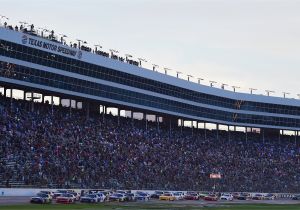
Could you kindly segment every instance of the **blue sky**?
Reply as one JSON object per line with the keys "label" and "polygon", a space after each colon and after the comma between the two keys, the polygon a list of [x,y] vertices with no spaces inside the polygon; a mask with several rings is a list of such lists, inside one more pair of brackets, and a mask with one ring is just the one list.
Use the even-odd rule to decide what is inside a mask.
{"label": "blue sky", "polygon": [[25,1],[17,0],[0,0],[1,5],[0,14],[8,16],[12,22],[24,21],[68,35],[71,42],[77,38],[87,40],[90,45],[101,44],[105,50],[116,49],[120,51],[120,55],[128,53],[148,60],[146,66],[154,63],[162,67],[166,67],[181,72],[206,79],[203,83],[207,84],[210,79],[218,82],[217,87],[222,83],[239,86],[241,92],[248,92],[249,86],[259,89],[256,94],[265,94],[264,90],[268,89],[276,91],[275,95],[282,96],[283,91],[291,92],[290,97],[296,98],[298,93],[300,93],[298,81],[300,74],[300,1],[294,0],[51,0],[29,0]]}

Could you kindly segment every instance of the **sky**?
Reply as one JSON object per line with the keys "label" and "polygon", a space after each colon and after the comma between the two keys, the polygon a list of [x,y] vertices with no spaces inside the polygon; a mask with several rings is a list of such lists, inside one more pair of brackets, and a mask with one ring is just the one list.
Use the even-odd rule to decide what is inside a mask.
{"label": "sky", "polygon": [[291,92],[288,97],[297,98],[297,94],[300,93],[298,80],[300,73],[300,0],[51,0],[0,0],[0,14],[10,18],[9,23],[16,23],[23,21],[32,23],[37,27],[43,27],[54,30],[57,34],[66,34],[69,42],[78,39],[86,40],[91,47],[95,44],[101,44],[104,50],[115,49],[119,51],[119,55],[130,54],[137,58],[145,58],[148,62],[143,65],[151,69],[153,64],[158,64],[161,72],[165,68],[173,69],[168,73],[175,75],[177,70],[184,73],[180,77],[185,79],[188,74],[206,79],[202,82],[208,85],[211,80],[219,82],[215,85],[220,87],[222,83],[229,84],[226,88],[232,90],[232,85],[241,87],[238,92],[249,92],[250,87],[259,89],[253,93],[260,94],[265,94],[265,90],[275,90],[273,95],[282,97],[282,92]]}

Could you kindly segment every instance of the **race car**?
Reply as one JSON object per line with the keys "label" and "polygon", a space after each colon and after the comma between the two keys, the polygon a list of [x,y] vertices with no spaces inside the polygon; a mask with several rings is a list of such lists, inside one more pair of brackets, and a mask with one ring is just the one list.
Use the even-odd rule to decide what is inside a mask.
{"label": "race car", "polygon": [[273,194],[270,193],[264,196],[265,201],[266,200],[275,200],[276,196]]}
{"label": "race car", "polygon": [[264,200],[264,196],[261,194],[254,194],[256,195],[252,196],[252,200]]}
{"label": "race car", "polygon": [[51,199],[53,199],[53,197],[54,193],[50,191],[40,191],[40,193],[47,194],[51,196]]}
{"label": "race car", "polygon": [[147,193],[141,192],[137,192],[135,195],[135,200],[138,201],[149,201],[150,199],[150,195]]}
{"label": "race car", "polygon": [[116,193],[109,196],[109,201],[117,201],[122,202],[126,201],[126,195],[124,194],[118,193]]}
{"label": "race car", "polygon": [[176,200],[183,200],[184,198],[184,196],[182,192],[176,192],[173,194]]}
{"label": "race car", "polygon": [[188,200],[199,200],[199,195],[196,193],[189,193],[183,197],[185,198],[183,199]]}
{"label": "race car", "polygon": [[65,193],[67,194],[63,194],[56,198],[56,203],[70,204],[75,202],[75,198],[76,199],[74,195],[69,193]]}
{"label": "race car", "polygon": [[209,201],[217,201],[218,199],[219,198],[215,195],[208,195],[204,197],[204,200]]}
{"label": "race car", "polygon": [[250,199],[250,195],[247,193],[242,193],[235,198],[238,200],[246,200]]}
{"label": "race car", "polygon": [[50,195],[42,193],[38,193],[37,196],[31,198],[30,202],[33,203],[42,204],[51,203],[52,199]]}
{"label": "race car", "polygon": [[163,195],[159,196],[159,200],[176,201],[174,200],[176,200],[175,196],[171,193],[164,193]]}
{"label": "race car", "polygon": [[85,203],[97,203],[98,201],[98,196],[95,194],[87,194],[87,195],[80,198],[80,202]]}
{"label": "race car", "polygon": [[159,199],[159,196],[163,195],[165,193],[162,191],[156,191],[152,194],[151,195],[150,197],[154,199]]}
{"label": "race car", "polygon": [[234,201],[233,200],[233,195],[224,193],[224,194],[221,195],[220,200]]}
{"label": "race car", "polygon": [[97,197],[97,202],[104,202],[106,199],[106,195],[101,192],[99,192],[95,194],[99,197]]}
{"label": "race car", "polygon": [[293,200],[300,200],[300,194],[297,194],[293,196],[292,199]]}

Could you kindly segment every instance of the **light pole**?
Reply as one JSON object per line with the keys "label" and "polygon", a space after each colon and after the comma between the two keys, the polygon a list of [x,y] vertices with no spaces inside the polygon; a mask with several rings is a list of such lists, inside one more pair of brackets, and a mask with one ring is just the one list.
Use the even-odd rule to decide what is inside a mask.
{"label": "light pole", "polygon": [[0,20],[1,20],[0,24],[2,25],[1,21],[2,23],[2,19],[9,20],[9,18],[3,15],[0,15]]}
{"label": "light pole", "polygon": [[63,42],[65,37],[66,39],[67,36],[63,34],[59,34],[61,36],[61,40],[60,40],[62,44]]}
{"label": "light pole", "polygon": [[168,68],[164,68],[165,73],[167,76],[167,72],[172,70]]}
{"label": "light pole", "polygon": [[94,45],[95,47],[95,54],[97,52],[98,48],[101,49],[103,47],[99,44]]}
{"label": "light pole", "polygon": [[251,94],[253,94],[253,90],[254,91],[258,90],[254,88],[249,88]]}
{"label": "light pole", "polygon": [[81,43],[86,44],[87,44],[87,42],[79,39],[75,39],[78,41],[78,46],[79,50],[81,47]]}
{"label": "light pole", "polygon": [[142,58],[138,58],[140,66],[141,67],[142,66],[142,62],[146,62],[148,61]]}
{"label": "light pole", "polygon": [[128,58],[132,58],[132,55],[130,54],[125,54],[126,62],[128,62]]}
{"label": "light pole", "polygon": [[114,49],[109,49],[109,50],[111,53],[111,57],[115,54],[113,53],[118,53],[120,52]]}
{"label": "light pole", "polygon": [[155,64],[152,64],[153,68],[153,71],[157,70],[155,69],[160,67],[158,66],[160,65]]}
{"label": "light pole", "polygon": [[194,77],[191,75],[187,75],[188,79],[189,82],[191,77],[192,78]]}
{"label": "light pole", "polygon": [[215,81],[209,81],[211,87],[214,87],[214,84],[218,83]]}
{"label": "light pole", "polygon": [[283,92],[284,99],[285,98],[287,97],[285,96],[291,94],[288,92]]}
{"label": "light pole", "polygon": [[176,71],[177,78],[179,78],[179,74],[182,74],[182,72],[178,71]]}
{"label": "light pole", "polygon": [[267,94],[267,96],[270,96],[270,93],[275,93],[275,91],[269,90],[265,90]]}
{"label": "light pole", "polygon": [[201,81],[205,80],[202,78],[197,78],[198,80],[198,84],[201,84]]}
{"label": "light pole", "polygon": [[44,37],[44,32],[51,32],[47,29],[39,27],[38,29],[42,30],[41,31],[41,36]]}
{"label": "light pole", "polygon": [[238,86],[232,86],[234,92],[236,92],[236,89],[241,88]]}
{"label": "light pole", "polygon": [[228,84],[222,83],[221,87],[224,91],[226,85],[227,87],[228,85]]}

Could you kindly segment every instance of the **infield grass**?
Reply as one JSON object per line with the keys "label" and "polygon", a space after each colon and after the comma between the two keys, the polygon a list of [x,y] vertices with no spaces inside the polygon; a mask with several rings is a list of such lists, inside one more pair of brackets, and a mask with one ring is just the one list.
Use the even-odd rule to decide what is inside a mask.
{"label": "infield grass", "polygon": [[96,209],[103,210],[199,210],[203,209],[212,210],[267,210],[300,210],[300,205],[274,205],[262,204],[240,205],[222,205],[215,207],[207,207],[209,206],[199,207],[187,205],[162,204],[132,204],[128,205],[124,204],[109,205],[105,204],[95,205],[88,204],[76,205],[37,205],[29,204],[27,205],[18,205],[4,206],[0,206],[0,210],[74,210],[98,210]]}

